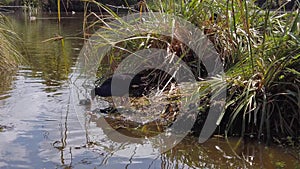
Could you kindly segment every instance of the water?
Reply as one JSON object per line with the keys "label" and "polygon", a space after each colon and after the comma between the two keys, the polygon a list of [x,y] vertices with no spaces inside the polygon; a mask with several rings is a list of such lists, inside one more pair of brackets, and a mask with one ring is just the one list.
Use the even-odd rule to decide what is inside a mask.
{"label": "water", "polygon": [[[84,41],[80,39],[82,35],[82,16],[79,14],[70,18],[64,18],[59,26],[55,17],[46,15],[31,22],[25,19],[22,15],[10,16],[17,32],[23,40],[25,47],[23,51],[26,61],[17,72],[0,72],[0,126],[6,126],[0,134],[0,168],[138,168],[261,168],[299,168],[299,151],[281,148],[277,146],[267,147],[263,144],[249,141],[239,143],[237,139],[231,139],[227,142],[222,138],[214,137],[203,144],[197,143],[197,138],[187,137],[169,151],[160,154],[159,150],[164,143],[151,139],[139,140],[121,140],[117,133],[106,129],[102,118],[94,114],[88,114],[85,110],[88,106],[79,104],[78,100],[74,99],[72,95],[72,74],[75,67],[76,60]],[[61,35],[63,40],[46,40]],[[123,128],[119,128],[119,132],[128,132]]]}

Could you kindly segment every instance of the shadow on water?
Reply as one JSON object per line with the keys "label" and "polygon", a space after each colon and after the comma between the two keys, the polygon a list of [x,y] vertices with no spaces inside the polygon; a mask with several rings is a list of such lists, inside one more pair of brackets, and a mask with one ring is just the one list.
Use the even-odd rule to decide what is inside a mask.
{"label": "shadow on water", "polygon": [[[161,154],[159,150],[161,143],[152,141],[151,137],[140,142],[130,142],[126,140],[116,139],[106,130],[98,116],[102,115],[93,116],[86,111],[88,107],[75,102],[84,109],[80,112],[86,121],[81,125],[71,101],[69,78],[72,74],[77,57],[83,44],[82,40],[73,37],[81,37],[82,21],[82,16],[80,15],[70,18],[63,18],[59,27],[54,15],[44,15],[34,21],[27,20],[21,15],[10,16],[17,32],[24,41],[24,48],[23,53],[27,62],[22,64],[19,71],[10,73],[0,73],[0,126],[9,126],[9,130],[0,133],[0,168],[294,168],[299,167],[299,152],[274,146],[267,148],[262,144],[255,142],[243,142],[236,146],[238,141],[230,138],[229,143],[222,138],[213,138],[203,144],[199,144],[196,138],[188,137],[168,151]],[[127,132],[125,129],[119,128],[115,133]],[[130,136],[129,132],[125,133]]]}
{"label": "shadow on water", "polygon": [[[101,150],[104,157],[99,165],[99,168],[186,168],[299,168],[299,152],[273,145],[269,147],[254,140],[246,140],[242,141],[237,138],[231,138],[227,140],[221,137],[215,136],[206,142],[202,144],[199,143],[197,138],[190,136],[185,137],[181,142],[166,152],[160,153],[160,149],[164,144],[168,143],[163,140],[158,141],[147,136],[147,131],[138,131],[136,126],[130,130],[127,128],[122,127],[123,125],[118,118],[114,119],[106,115],[100,116],[89,114],[90,117],[88,127],[90,135],[88,136],[90,143],[94,149]],[[119,134],[125,135],[135,139],[122,139]],[[139,138],[144,136],[144,140]],[[140,132],[140,136],[136,134]],[[111,127],[107,126],[108,123]]]}

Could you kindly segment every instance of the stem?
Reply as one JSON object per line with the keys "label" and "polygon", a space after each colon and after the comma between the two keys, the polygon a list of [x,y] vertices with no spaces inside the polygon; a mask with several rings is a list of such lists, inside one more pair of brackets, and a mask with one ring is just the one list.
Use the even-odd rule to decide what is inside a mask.
{"label": "stem", "polygon": [[58,18],[59,24],[61,19],[60,6],[60,0],[57,0],[58,14]]}

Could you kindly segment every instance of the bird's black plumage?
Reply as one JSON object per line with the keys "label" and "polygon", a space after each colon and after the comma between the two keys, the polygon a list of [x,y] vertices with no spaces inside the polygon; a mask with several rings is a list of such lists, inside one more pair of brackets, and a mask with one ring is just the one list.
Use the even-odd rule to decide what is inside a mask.
{"label": "bird's black plumage", "polygon": [[92,99],[96,96],[106,97],[115,96],[123,96],[127,94],[131,97],[140,97],[144,95],[147,95],[154,91],[160,90],[164,90],[168,89],[171,85],[171,83],[176,83],[175,79],[171,75],[164,71],[159,69],[146,69],[136,74],[125,73],[121,74],[115,74],[104,81],[100,79],[95,82],[95,87],[92,91]]}
{"label": "bird's black plumage", "polygon": [[96,85],[95,89],[93,89],[92,93],[92,97],[93,95],[97,95],[102,97],[119,96],[123,96],[127,94],[131,95],[132,96],[142,96],[145,91],[145,83],[143,80],[143,76],[140,74],[135,74],[137,75],[131,74],[116,74],[107,79],[102,83],[100,85]]}

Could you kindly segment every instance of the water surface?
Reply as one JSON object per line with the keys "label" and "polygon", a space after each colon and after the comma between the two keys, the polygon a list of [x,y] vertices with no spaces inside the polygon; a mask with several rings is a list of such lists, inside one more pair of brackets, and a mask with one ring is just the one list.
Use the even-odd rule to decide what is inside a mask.
{"label": "water surface", "polygon": [[[187,137],[168,152],[160,153],[159,150],[162,143],[156,142],[150,139],[140,142],[131,142],[127,140],[120,140],[103,128],[100,115],[92,115],[83,110],[78,112],[76,107],[81,106],[79,102],[75,102],[72,98],[71,78],[79,52],[83,44],[82,35],[82,17],[79,13],[77,16],[66,16],[59,25],[54,15],[41,15],[36,21],[30,21],[21,15],[10,16],[17,32],[23,40],[24,46],[21,50],[26,60],[17,72],[0,72],[0,125],[5,127],[0,134],[0,168],[110,168],[233,168],[299,168],[299,154],[298,150],[285,149],[275,145],[270,147],[250,141],[238,143],[238,139],[230,139],[228,142],[222,138],[215,137],[200,145],[195,137]],[[88,120],[83,123],[78,119],[78,113]],[[60,36],[64,39],[55,38]],[[84,109],[86,105],[82,105]]]}

